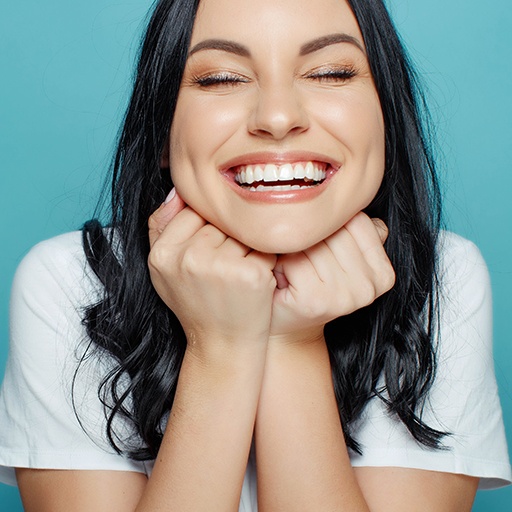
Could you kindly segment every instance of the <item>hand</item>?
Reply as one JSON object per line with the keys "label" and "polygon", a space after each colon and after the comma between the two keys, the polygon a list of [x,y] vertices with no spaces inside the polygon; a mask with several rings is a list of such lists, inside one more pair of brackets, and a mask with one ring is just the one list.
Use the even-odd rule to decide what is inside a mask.
{"label": "hand", "polygon": [[387,237],[387,227],[380,219],[372,219],[360,212],[338,231],[325,240],[302,252],[279,256],[274,272],[277,282],[277,288],[274,295],[271,330],[271,335],[297,340],[322,336],[324,325],[335,318],[349,314],[372,303],[375,299],[392,288],[395,281],[395,273],[384,249],[383,244]]}
{"label": "hand", "polygon": [[151,248],[148,261],[151,279],[156,291],[169,308],[176,314],[186,334],[189,345],[204,339],[222,340],[231,343],[252,340],[268,341],[273,295],[276,283],[272,270],[276,262],[276,256],[256,252],[225,234],[213,225],[209,224],[193,210],[176,194],[167,204],[163,204],[149,219],[149,236]]}

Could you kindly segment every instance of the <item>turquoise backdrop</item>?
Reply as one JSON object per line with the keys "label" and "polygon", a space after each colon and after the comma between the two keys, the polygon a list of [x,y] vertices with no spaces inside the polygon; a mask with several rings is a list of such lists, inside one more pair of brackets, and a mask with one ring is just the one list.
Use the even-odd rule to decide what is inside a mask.
{"label": "turquoise backdrop", "polygon": [[[129,88],[131,65],[136,48],[135,37],[140,33],[145,12],[151,0],[89,0],[85,2],[26,0],[22,2],[3,2],[0,19],[0,188],[3,192],[0,211],[4,219],[0,228],[0,377],[8,353],[8,295],[15,267],[29,248],[39,240],[76,228],[91,215],[100,190]],[[512,446],[512,350],[508,321],[512,312],[512,200],[512,58],[512,5],[509,0],[490,0],[485,3],[474,0],[428,0],[392,0],[389,6],[430,91],[431,105],[442,150],[441,165],[445,196],[446,217],[449,228],[475,241],[485,255],[492,277],[495,301],[495,360],[509,442]],[[477,512],[510,512],[512,508],[512,486],[498,491],[480,492],[473,510]],[[22,511],[16,489],[0,484],[0,511],[11,512]]]}

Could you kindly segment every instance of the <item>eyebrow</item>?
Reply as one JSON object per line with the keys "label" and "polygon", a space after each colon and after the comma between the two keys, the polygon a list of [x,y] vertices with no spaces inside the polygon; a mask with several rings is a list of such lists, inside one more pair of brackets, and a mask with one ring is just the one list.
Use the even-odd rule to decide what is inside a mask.
{"label": "eyebrow", "polygon": [[328,46],[341,43],[347,43],[355,46],[362,52],[366,54],[364,47],[357,38],[345,33],[336,33],[320,37],[302,45],[300,49],[299,55],[302,56],[318,51]]}
{"label": "eyebrow", "polygon": [[[347,43],[357,47],[362,53],[366,54],[364,47],[357,38],[345,33],[336,33],[317,38],[301,46],[299,53],[300,56],[304,56],[322,49],[328,46],[341,43]],[[231,41],[220,39],[207,39],[196,44],[189,52],[188,56],[203,50],[218,50],[223,51],[244,57],[250,57],[251,53],[247,47],[241,44]]]}
{"label": "eyebrow", "polygon": [[190,50],[188,55],[189,57],[195,53],[204,50],[219,50],[238,55],[245,57],[250,57],[250,52],[247,47],[235,42],[219,39],[209,39],[200,42],[197,44]]}

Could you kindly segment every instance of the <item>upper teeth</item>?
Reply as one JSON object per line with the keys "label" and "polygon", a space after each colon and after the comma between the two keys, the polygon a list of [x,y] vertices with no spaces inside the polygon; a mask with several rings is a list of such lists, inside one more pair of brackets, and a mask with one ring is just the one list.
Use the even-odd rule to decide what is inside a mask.
{"label": "upper teeth", "polygon": [[296,164],[287,163],[282,165],[270,164],[247,165],[239,168],[235,178],[236,181],[241,184],[250,184],[260,181],[266,182],[287,181],[291,181],[295,179],[305,179],[313,181],[321,181],[326,178],[325,165],[313,162],[304,163],[294,163]]}

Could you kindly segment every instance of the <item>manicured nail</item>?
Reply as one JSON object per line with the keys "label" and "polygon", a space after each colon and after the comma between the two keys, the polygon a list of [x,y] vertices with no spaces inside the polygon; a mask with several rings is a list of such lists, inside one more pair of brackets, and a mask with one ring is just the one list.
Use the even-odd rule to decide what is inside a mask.
{"label": "manicured nail", "polygon": [[168,204],[174,197],[176,195],[176,191],[174,187],[173,187],[168,195],[164,201],[164,204]]}

